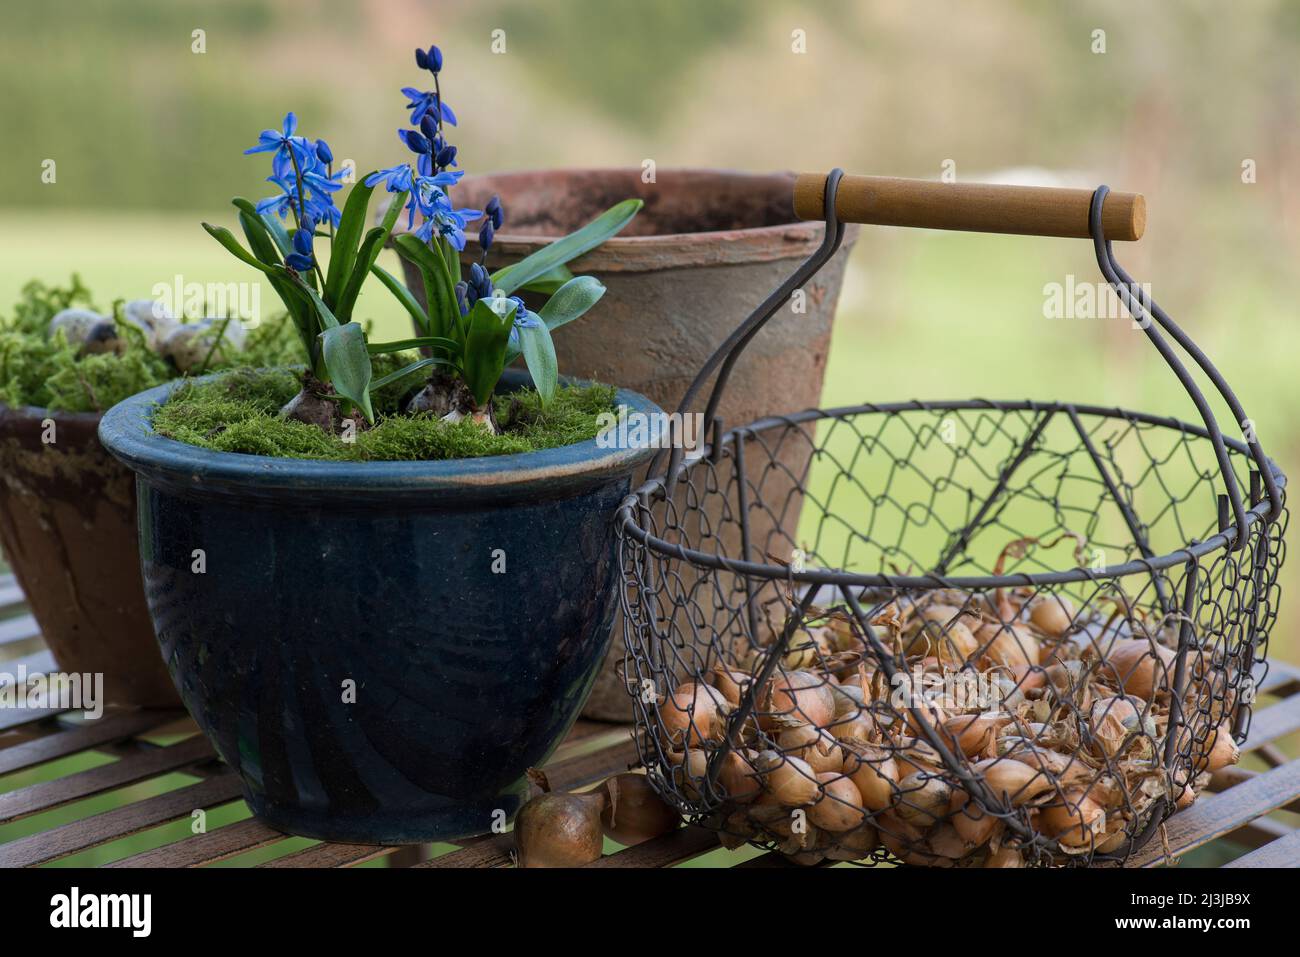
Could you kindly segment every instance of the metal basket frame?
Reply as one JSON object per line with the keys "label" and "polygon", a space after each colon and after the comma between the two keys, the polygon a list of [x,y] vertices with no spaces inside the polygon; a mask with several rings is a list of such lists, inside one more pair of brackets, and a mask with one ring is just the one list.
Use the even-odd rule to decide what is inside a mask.
{"label": "metal basket frame", "polygon": [[[1266,455],[1236,395],[1207,356],[1119,264],[1101,226],[1108,187],[1094,190],[1088,223],[1101,273],[1187,392],[1202,419],[1200,424],[1116,408],[1058,402],[997,402],[982,400],[866,404],[768,417],[726,430],[716,412],[735,362],[762,327],[839,249],[845,228],[835,212],[840,169],[829,174],[825,188],[825,232],[820,247],[752,312],[708,359],[683,396],[677,411],[686,414],[713,379],[704,412],[704,435],[712,435],[709,445],[688,455],[677,441],[653,461],[648,480],[622,502],[616,514],[622,564],[622,597],[625,628],[645,630],[644,644],[629,636],[625,669],[644,676],[654,642],[667,637],[637,613],[636,602],[655,561],[729,573],[751,583],[784,582],[794,605],[779,636],[766,653],[749,694],[729,719],[721,746],[709,757],[705,793],[691,800],[667,787],[665,796],[698,821],[719,805],[717,785],[722,762],[757,705],[754,690],[769,681],[806,613],[824,592],[834,593],[853,614],[882,671],[893,680],[893,659],[872,627],[861,601],[875,590],[914,592],[941,589],[984,591],[1015,587],[1038,588],[1150,575],[1163,610],[1182,617],[1172,687],[1182,692],[1194,639],[1192,622],[1201,565],[1211,556],[1252,547],[1253,607],[1241,610],[1246,628],[1243,669],[1248,676],[1267,638],[1271,615],[1259,607],[1261,593],[1274,585],[1268,565],[1280,563],[1286,477]],[[785,563],[751,561],[749,515],[743,455],[746,442],[767,431],[863,414],[945,410],[1021,411],[1040,416],[1018,453],[1006,460],[990,494],[935,568],[925,575],[867,574],[829,568],[796,569]],[[948,576],[947,567],[979,525],[1049,421],[1060,414],[1071,421],[1143,557],[1100,569],[1073,567],[1039,573]],[[1218,533],[1160,554],[1153,552],[1139,523],[1079,419],[1081,415],[1114,418],[1172,429],[1211,442],[1219,472]],[[675,501],[696,470],[729,455],[738,457],[737,504],[743,559],[693,548],[657,535],[654,509],[690,509]],[[992,814],[1002,805],[962,759],[952,753],[920,708],[909,710],[950,773]],[[1225,438],[1208,401],[1168,340],[1179,344],[1211,382],[1243,430],[1245,439]],[[657,705],[640,700],[630,685],[636,704],[642,762],[651,768],[663,765],[665,754],[655,735]],[[1145,842],[1174,808],[1171,799],[1158,802],[1144,826],[1116,853],[1086,855],[1086,860],[1120,861]],[[1173,694],[1163,761],[1170,768],[1183,722],[1180,694]],[[1243,741],[1251,715],[1250,701],[1237,699],[1233,736]],[[1019,828],[1023,843],[1046,860],[1054,860],[1045,838]],[[1230,456],[1234,453],[1252,460],[1246,501]],[[1183,594],[1169,595],[1161,571],[1184,567]],[[744,599],[751,633],[756,633],[754,600]]]}

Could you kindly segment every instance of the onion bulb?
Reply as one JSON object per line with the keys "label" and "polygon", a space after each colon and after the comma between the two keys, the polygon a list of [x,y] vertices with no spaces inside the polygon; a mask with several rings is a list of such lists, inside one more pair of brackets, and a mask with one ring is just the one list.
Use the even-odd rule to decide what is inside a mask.
{"label": "onion bulb", "polygon": [[1042,806],[1038,820],[1038,827],[1041,833],[1055,838],[1063,845],[1073,847],[1087,846],[1104,832],[1106,817],[1104,809],[1080,790],[1065,792],[1064,801]]}
{"label": "onion bulb", "polygon": [[976,631],[975,636],[979,647],[984,649],[984,657],[991,663],[1013,670],[1039,664],[1040,650],[1038,640],[1027,625],[1016,623],[1004,624],[987,622]]}
{"label": "onion bulb", "polygon": [[867,823],[851,831],[836,835],[835,842],[826,852],[827,859],[841,861],[855,861],[868,857],[879,845],[879,839],[876,829]]}
{"label": "onion bulb", "polygon": [[752,801],[761,794],[762,788],[760,776],[753,767],[754,753],[747,750],[740,752],[732,750],[724,757],[719,773],[718,782],[726,794],[728,800],[742,804]]}
{"label": "onion bulb", "polygon": [[828,733],[811,725],[805,725],[782,731],[777,738],[777,743],[782,752],[802,759],[808,763],[817,774],[842,771],[844,758],[842,749],[838,741]]}
{"label": "onion bulb", "polygon": [[668,740],[674,748],[696,746],[704,741],[721,737],[724,730],[723,716],[729,711],[729,705],[723,693],[711,685],[691,683],[683,684],[658,710]]}
{"label": "onion bulb", "polygon": [[982,774],[984,782],[996,799],[1006,802],[1013,806],[1019,806],[1031,800],[1054,786],[1053,779],[1046,773],[1019,761],[1006,758],[992,758],[977,763],[974,768]]}
{"label": "onion bulb", "polygon": [[1240,758],[1240,750],[1233,737],[1230,722],[1224,721],[1211,733],[1208,756],[1204,767],[1197,766],[1199,770],[1212,772],[1217,771],[1227,766],[1236,764]]}
{"label": "onion bulb", "polygon": [[679,751],[669,752],[666,756],[672,768],[669,775],[671,783],[691,800],[699,800],[702,796],[701,789],[704,785],[707,777],[708,753],[699,748],[689,748],[685,752]]}
{"label": "onion bulb", "polygon": [[1117,641],[1103,654],[1101,673],[1121,687],[1123,691],[1150,702],[1157,692],[1166,689],[1172,674],[1176,653],[1168,648],[1142,639],[1126,639]]}
{"label": "onion bulb", "polygon": [[582,866],[599,859],[602,853],[603,835],[601,819],[607,800],[603,791],[579,794],[551,793],[539,795],[526,803],[517,815],[513,833],[519,867],[553,868]]}
{"label": "onion bulb", "polygon": [[910,656],[936,657],[942,664],[955,668],[961,667],[979,648],[980,644],[968,626],[961,621],[946,622],[931,619],[924,622],[906,646],[906,654]]}
{"label": "onion bulb", "polygon": [[680,816],[677,810],[666,802],[654,791],[645,775],[629,772],[610,777],[603,785],[607,800],[600,815],[605,835],[625,846],[632,846],[676,830],[680,823]]}
{"label": "onion bulb", "polygon": [[1003,847],[986,857],[983,868],[1023,868],[1025,864],[1023,857],[1017,850],[1007,847]]}
{"label": "onion bulb", "polygon": [[921,828],[929,827],[945,816],[951,797],[951,788],[942,778],[925,772],[914,772],[899,782],[899,802],[894,809],[897,815],[905,822]]}
{"label": "onion bulb", "polygon": [[805,671],[795,671],[774,678],[765,696],[767,705],[758,715],[759,726],[766,730],[809,724],[823,728],[832,721],[835,711],[835,699],[829,683],[824,677]]}
{"label": "onion bulb", "polygon": [[1063,596],[1045,595],[1030,604],[1029,620],[1039,631],[1053,638],[1060,638],[1068,631],[1075,616],[1075,611],[1071,602]]}
{"label": "onion bulb", "polygon": [[865,807],[874,811],[884,810],[894,805],[899,777],[898,767],[888,751],[877,748],[860,748],[849,754],[845,762],[845,770],[858,790]]}
{"label": "onion bulb", "polygon": [[971,801],[965,791],[954,789],[949,806],[951,823],[964,841],[973,846],[983,845],[1000,829],[1001,819],[982,810],[978,804]]}
{"label": "onion bulb", "polygon": [[720,692],[732,708],[738,707],[754,680],[753,676],[741,671],[722,668],[715,668],[710,675],[710,685]]}
{"label": "onion bulb", "polygon": [[815,772],[808,763],[799,758],[772,751],[766,751],[759,755],[758,763],[761,770],[765,771],[767,792],[776,803],[788,807],[798,807],[813,804],[820,796],[820,787]]}
{"label": "onion bulb", "polygon": [[993,744],[1000,729],[1012,721],[1012,716],[1004,712],[987,712],[982,714],[957,716],[949,719],[942,724],[940,734],[947,743],[960,749],[962,753],[969,757],[977,756],[985,752]]}
{"label": "onion bulb", "polygon": [[838,773],[821,773],[816,776],[823,792],[809,812],[813,823],[826,831],[842,832],[851,830],[866,822],[860,793],[850,779]]}

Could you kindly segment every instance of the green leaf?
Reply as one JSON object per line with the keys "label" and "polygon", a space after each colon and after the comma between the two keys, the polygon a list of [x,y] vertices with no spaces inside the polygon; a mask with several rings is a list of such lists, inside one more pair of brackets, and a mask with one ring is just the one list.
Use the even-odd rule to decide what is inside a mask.
{"label": "green leaf", "polygon": [[525,362],[544,406],[550,403],[555,394],[558,378],[558,368],[554,344],[549,330],[543,322],[533,321],[519,328],[519,337]]}
{"label": "green leaf", "polygon": [[[552,331],[582,316],[604,295],[606,288],[594,277],[583,276],[573,278],[563,286],[546,302],[538,313],[548,330]],[[507,355],[507,363],[512,362],[520,353],[521,349],[511,348]]]}
{"label": "green leaf", "polygon": [[440,337],[417,337],[385,343],[369,343],[367,347],[371,355],[390,354],[414,349],[435,347],[447,350],[452,355],[460,354],[461,344],[453,340]]}
{"label": "green leaf", "polygon": [[429,322],[428,332],[433,335],[447,336],[457,331],[459,308],[456,303],[454,289],[443,257],[410,233],[396,236],[394,242],[399,254],[418,267],[424,280]]}
{"label": "green leaf", "polygon": [[313,285],[309,285],[302,281],[302,274],[297,274],[301,287],[305,290],[314,306],[321,324],[322,331],[338,327],[341,325],[331,310],[318,294]]}
{"label": "green leaf", "polygon": [[381,227],[375,227],[368,232],[354,260],[354,266],[335,306],[335,313],[342,323],[350,321],[352,312],[364,280],[369,274],[370,268],[387,239],[388,233]]}
{"label": "green leaf", "polygon": [[372,266],[371,270],[408,312],[414,321],[416,329],[428,333],[429,320],[424,310],[420,305],[418,301],[402,282],[377,264]]}
{"label": "green leaf", "polygon": [[207,232],[237,258],[270,276],[279,276],[283,271],[277,273],[273,267],[265,264],[243,247],[228,228],[214,225],[205,222],[201,224]]}
{"label": "green leaf", "polygon": [[343,315],[344,311],[339,308],[340,298],[351,275],[358,255],[358,246],[366,226],[367,211],[373,188],[364,184],[364,177],[353,185],[341,214],[340,223],[331,246],[330,259],[325,284],[324,299]]}
{"label": "green leaf", "polygon": [[539,314],[547,326],[552,331],[582,316],[603,297],[606,287],[598,280],[590,276],[579,276],[569,281],[556,292],[542,307]]}
{"label": "green leaf", "polygon": [[[296,329],[308,355],[312,355],[317,327],[312,317],[312,307],[290,279],[268,275],[267,279],[283,303]],[[277,248],[263,220],[246,200],[235,199],[234,204],[240,208],[239,219],[250,246],[259,259],[268,266],[282,266]]]}
{"label": "green leaf", "polygon": [[641,199],[628,199],[614,206],[571,234],[547,245],[519,262],[503,268],[492,276],[493,288],[509,295],[522,286],[600,245],[623,229],[643,206]]}
{"label": "green leaf", "polygon": [[[505,366],[505,357],[516,308],[512,300],[501,299],[479,299],[467,315],[467,331],[464,359],[462,365],[464,378],[479,407],[488,402]],[[498,313],[493,307],[494,302],[502,310]]]}
{"label": "green leaf", "polygon": [[572,272],[564,265],[559,265],[546,273],[524,284],[519,289],[549,296],[555,294],[563,285],[574,277]]}
{"label": "green leaf", "polygon": [[371,383],[370,389],[372,393],[400,379],[432,365],[439,364],[449,365],[449,361],[436,357],[427,357],[401,368]]}
{"label": "green leaf", "polygon": [[335,391],[356,404],[371,424],[375,421],[370,396],[372,369],[363,329],[358,323],[350,322],[326,329],[320,336],[324,363]]}
{"label": "green leaf", "polygon": [[277,216],[267,213],[257,214],[267,228],[282,256],[287,256],[292,250],[292,242],[283,223]]}

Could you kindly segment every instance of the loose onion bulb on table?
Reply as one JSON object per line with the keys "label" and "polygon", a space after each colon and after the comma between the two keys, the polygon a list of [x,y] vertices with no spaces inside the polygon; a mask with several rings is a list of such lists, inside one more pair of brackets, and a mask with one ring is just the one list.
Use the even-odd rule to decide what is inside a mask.
{"label": "loose onion bulb on table", "polygon": [[656,793],[644,774],[626,772],[607,779],[602,786],[606,798],[605,805],[601,812],[601,821],[605,835],[623,845],[632,846],[674,831],[679,827],[681,819],[677,809],[668,804]]}
{"label": "loose onion bulb on table", "polygon": [[604,791],[585,793],[545,793],[529,800],[516,817],[513,834],[518,866],[529,868],[577,867],[593,862],[601,857],[603,845],[602,815],[607,801]]}

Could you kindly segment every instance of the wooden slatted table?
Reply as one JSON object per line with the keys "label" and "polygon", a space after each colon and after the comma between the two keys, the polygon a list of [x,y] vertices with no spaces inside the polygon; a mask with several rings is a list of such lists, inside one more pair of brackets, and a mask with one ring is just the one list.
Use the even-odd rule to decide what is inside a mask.
{"label": "wooden slatted table", "polygon": [[[54,710],[0,709],[0,867],[37,866],[59,861],[103,864],[110,867],[196,867],[226,862],[271,867],[345,867],[380,861],[396,867],[507,867],[512,865],[509,835],[493,835],[420,849],[314,842],[285,835],[247,816],[236,776],[223,765],[184,712],[118,710],[92,722]],[[1215,776],[1211,792],[1168,822],[1164,842],[1154,838],[1131,862],[1131,866],[1153,867],[1224,836],[1251,849],[1228,867],[1300,867],[1300,831],[1293,828],[1300,811],[1300,759],[1288,759],[1276,742],[1300,730],[1300,668],[1273,661],[1269,666],[1244,752],[1264,769],[1229,768]],[[544,768],[555,789],[580,789],[633,766],[636,756],[629,727],[580,721]],[[778,853],[722,851],[712,832],[685,827],[669,836],[605,855],[594,867],[669,867],[712,854],[720,866],[787,866]],[[0,673],[16,674],[20,662],[33,674],[54,667],[12,577],[0,575]],[[199,809],[221,820],[199,834],[188,825]]]}

